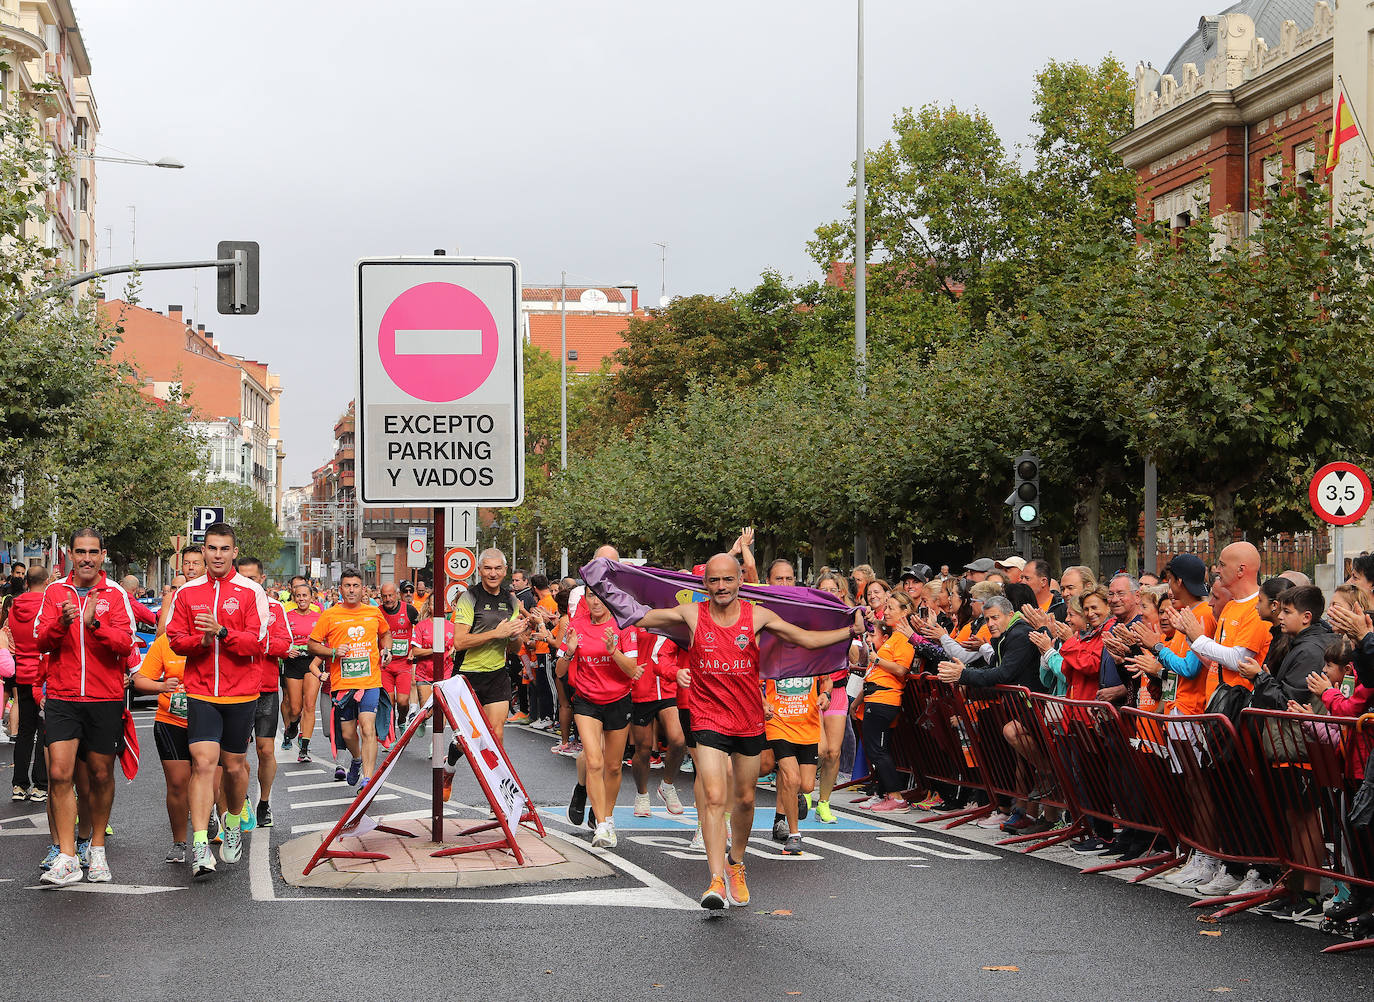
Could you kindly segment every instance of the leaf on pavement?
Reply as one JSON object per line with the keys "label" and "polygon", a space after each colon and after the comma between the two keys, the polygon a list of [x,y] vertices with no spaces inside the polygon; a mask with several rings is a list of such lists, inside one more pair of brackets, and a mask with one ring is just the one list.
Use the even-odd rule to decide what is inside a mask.
{"label": "leaf on pavement", "polygon": [[1216,923],[1219,921],[1215,915],[1199,914],[1196,918],[1196,922],[1211,923]]}
{"label": "leaf on pavement", "polygon": [[1199,935],[1216,937],[1220,937],[1223,931],[1219,930],[1199,930]]}
{"label": "leaf on pavement", "polygon": [[1217,993],[1230,992],[1234,990],[1230,988],[1223,986],[1219,986],[1209,990],[1212,992]]}
{"label": "leaf on pavement", "polygon": [[1000,971],[1019,972],[1019,967],[1014,965],[998,965],[994,966],[983,966],[981,970],[988,971]]}
{"label": "leaf on pavement", "polygon": [[768,913],[773,915],[788,916],[792,915],[792,911],[787,909],[777,909]]}

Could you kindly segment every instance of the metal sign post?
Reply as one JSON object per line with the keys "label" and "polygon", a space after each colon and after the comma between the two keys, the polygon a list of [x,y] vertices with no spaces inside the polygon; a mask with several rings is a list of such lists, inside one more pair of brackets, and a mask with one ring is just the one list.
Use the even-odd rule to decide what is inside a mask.
{"label": "metal sign post", "polygon": [[[432,718],[432,817],[431,821],[432,837],[435,842],[443,842],[443,816],[444,804],[443,789],[444,767],[446,763],[447,749],[444,739],[444,713],[435,713]],[[437,682],[445,678],[444,670],[446,651],[444,624],[445,602],[444,587],[437,587],[438,569],[436,565],[435,587],[431,587],[432,619],[433,635],[432,672],[431,677]],[[445,508],[436,506],[433,511],[435,537],[436,541],[444,539],[445,527]]]}

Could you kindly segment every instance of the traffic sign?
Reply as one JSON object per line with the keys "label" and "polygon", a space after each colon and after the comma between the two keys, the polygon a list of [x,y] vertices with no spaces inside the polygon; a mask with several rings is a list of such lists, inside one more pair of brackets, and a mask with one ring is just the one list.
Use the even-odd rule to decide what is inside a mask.
{"label": "traffic sign", "polygon": [[467,590],[466,586],[461,582],[453,581],[448,584],[445,594],[445,600],[446,608],[451,609],[455,608],[459,597]]}
{"label": "traffic sign", "polygon": [[357,440],[361,499],[368,504],[477,505],[504,507],[519,505],[523,499],[524,457],[519,264],[512,259],[426,258],[363,259],[357,263],[359,377],[357,398],[360,417]]}
{"label": "traffic sign", "polygon": [[447,547],[460,546],[475,550],[477,541],[477,508],[473,506],[455,506],[447,508],[445,519],[445,543]]}
{"label": "traffic sign", "polygon": [[452,547],[446,551],[444,559],[446,572],[450,580],[457,581],[467,581],[471,576],[476,564],[475,556],[471,550],[465,547]]}
{"label": "traffic sign", "polygon": [[407,557],[407,568],[421,568],[426,565],[427,541],[427,527],[409,527]]}
{"label": "traffic sign", "polygon": [[1336,526],[1344,526],[1354,524],[1364,517],[1370,507],[1372,497],[1370,480],[1364,471],[1355,465],[1345,462],[1335,462],[1324,466],[1315,473],[1309,487],[1309,500],[1314,511],[1323,521]]}
{"label": "traffic sign", "polygon": [[199,545],[205,543],[205,531],[213,524],[224,521],[225,515],[225,509],[221,506],[208,506],[206,507],[193,507],[192,512],[190,537],[193,544]]}

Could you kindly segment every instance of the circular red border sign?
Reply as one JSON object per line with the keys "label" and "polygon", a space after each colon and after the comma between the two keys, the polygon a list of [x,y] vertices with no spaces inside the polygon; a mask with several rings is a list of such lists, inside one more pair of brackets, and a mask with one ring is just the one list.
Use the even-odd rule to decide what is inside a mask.
{"label": "circular red border sign", "polygon": [[[1325,465],[1315,472],[1309,486],[1309,501],[1315,513],[1324,521],[1333,525],[1344,526],[1354,524],[1364,517],[1370,507],[1372,498],[1370,479],[1361,468],[1346,462],[1336,462]],[[1362,490],[1362,496],[1353,507],[1348,506],[1356,499],[1345,499],[1341,497],[1325,499],[1326,503],[1335,506],[1329,509],[1323,507],[1319,492],[1324,480],[1333,475],[1338,483],[1328,484],[1328,490],[1338,490],[1342,495],[1346,494],[1349,487],[1357,487]],[[1343,481],[1345,488],[1340,486]]]}

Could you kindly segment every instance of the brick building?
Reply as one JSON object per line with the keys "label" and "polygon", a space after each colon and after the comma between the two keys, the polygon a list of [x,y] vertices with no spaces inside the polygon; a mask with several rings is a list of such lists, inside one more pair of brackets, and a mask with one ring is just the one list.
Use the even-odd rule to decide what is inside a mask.
{"label": "brick building", "polygon": [[624,335],[631,315],[647,316],[639,310],[637,289],[628,285],[631,295],[627,302],[623,288],[611,287],[527,287],[522,290],[522,309],[525,337],[534,345],[558,359],[562,349],[562,330],[566,315],[569,372],[593,373],[624,344]]}

